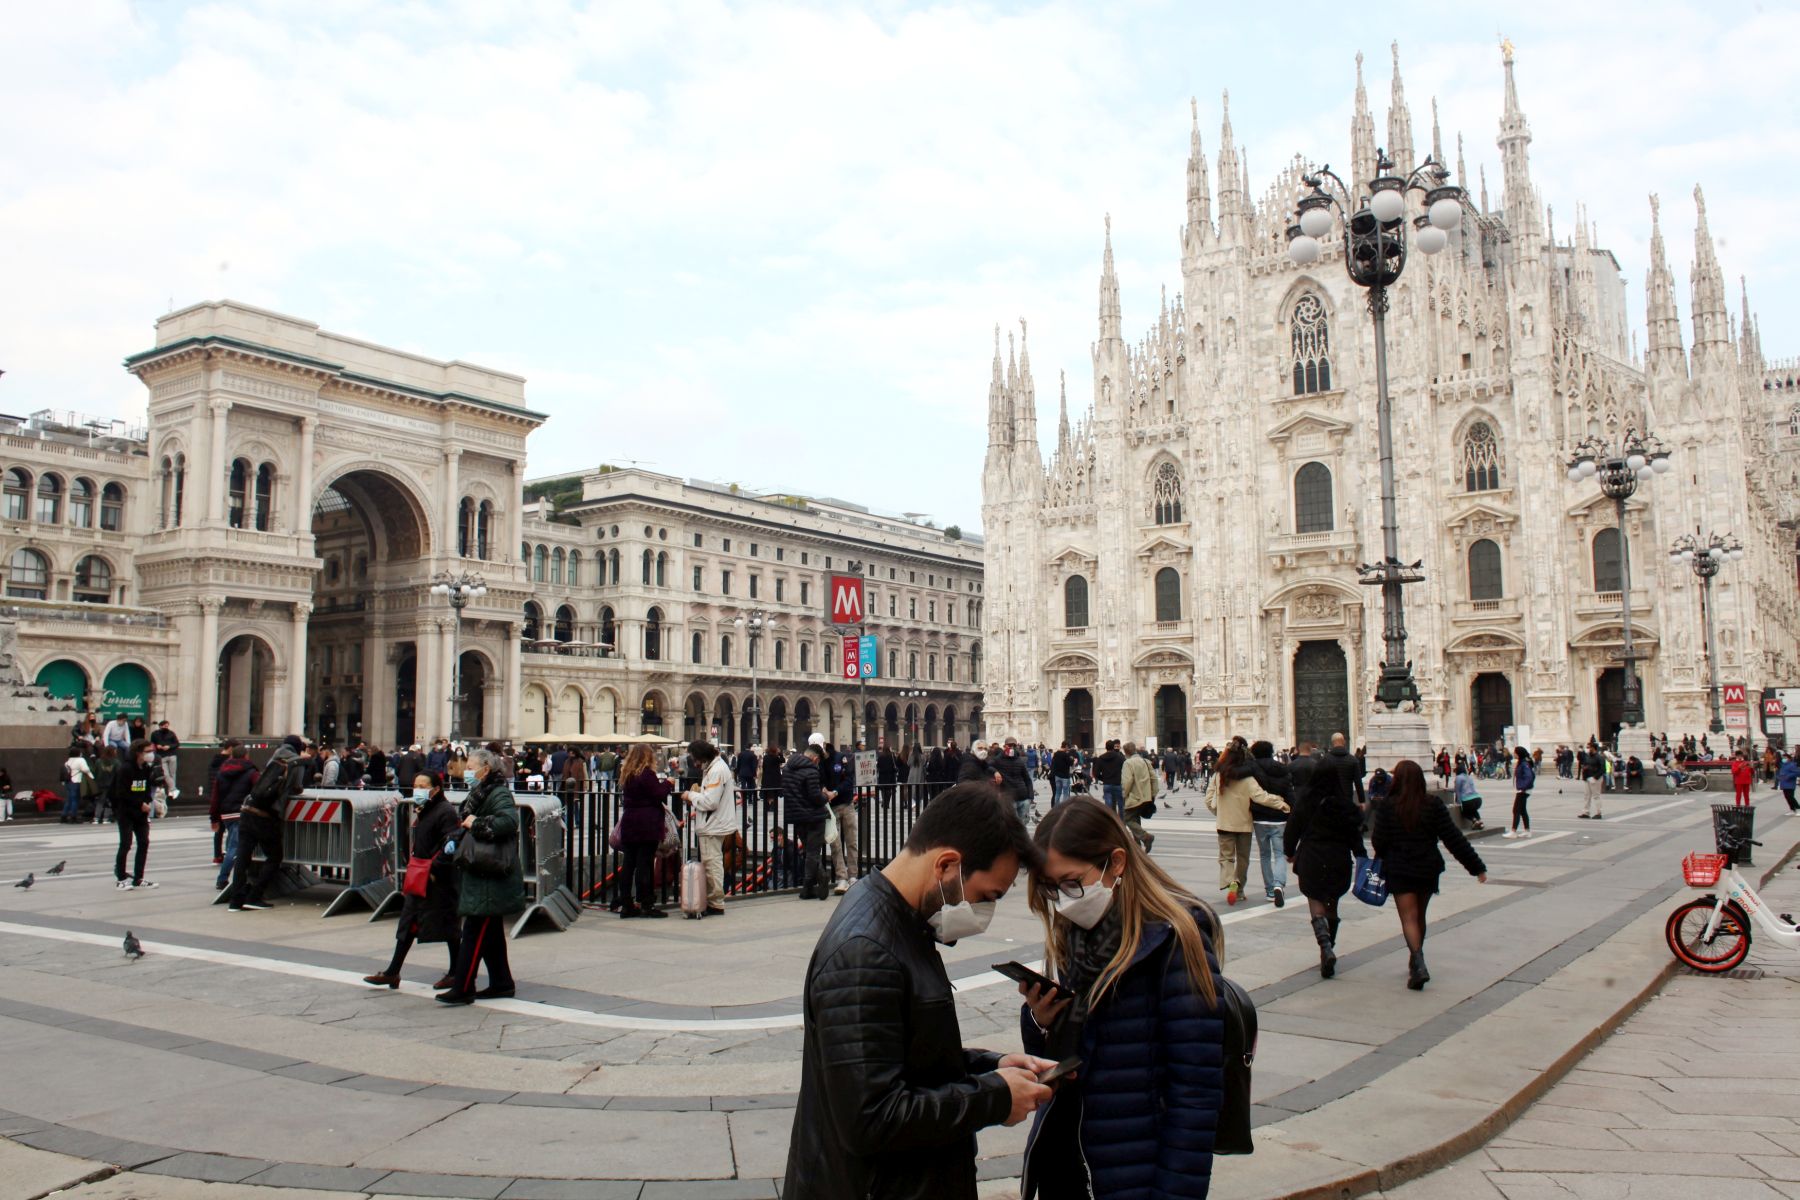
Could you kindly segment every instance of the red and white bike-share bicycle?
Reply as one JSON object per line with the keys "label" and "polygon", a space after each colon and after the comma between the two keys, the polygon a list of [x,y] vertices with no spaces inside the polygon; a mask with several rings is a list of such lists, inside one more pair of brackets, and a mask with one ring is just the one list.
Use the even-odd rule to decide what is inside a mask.
{"label": "red and white bike-share bicycle", "polygon": [[1717,854],[1693,853],[1683,860],[1683,874],[1690,887],[1718,888],[1720,892],[1684,902],[1669,916],[1665,933],[1671,951],[1679,961],[1700,972],[1721,973],[1739,966],[1750,951],[1753,925],[1761,927],[1777,944],[1790,949],[1800,949],[1800,926],[1790,914],[1773,914],[1733,864],[1734,853],[1746,845],[1746,839],[1729,831],[1719,832]]}

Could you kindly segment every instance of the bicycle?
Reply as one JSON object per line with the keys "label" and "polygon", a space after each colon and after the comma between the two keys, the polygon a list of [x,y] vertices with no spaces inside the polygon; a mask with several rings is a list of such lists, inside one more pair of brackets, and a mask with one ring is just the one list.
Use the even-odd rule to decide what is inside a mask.
{"label": "bicycle", "polygon": [[1664,931],[1671,953],[1686,966],[1703,973],[1723,973],[1740,965],[1750,950],[1753,925],[1759,925],[1779,946],[1800,950],[1800,924],[1789,914],[1773,915],[1732,862],[1736,850],[1762,844],[1723,832],[1717,839],[1719,854],[1691,853],[1683,859],[1683,875],[1689,886],[1710,888],[1723,884],[1722,893],[1685,901],[1671,913]]}
{"label": "bicycle", "polygon": [[1700,792],[1708,790],[1708,778],[1705,772],[1696,770],[1688,773],[1678,782],[1674,786],[1673,791],[1678,792]]}

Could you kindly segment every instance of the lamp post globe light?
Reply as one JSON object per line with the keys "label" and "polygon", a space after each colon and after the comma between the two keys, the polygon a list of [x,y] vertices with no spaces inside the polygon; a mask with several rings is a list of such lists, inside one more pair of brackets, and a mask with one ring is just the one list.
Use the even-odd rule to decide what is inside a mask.
{"label": "lamp post globe light", "polygon": [[914,704],[915,700],[921,703],[928,693],[925,689],[907,689],[898,693],[900,700],[907,702],[907,706],[913,709],[914,716],[911,725],[912,735],[911,744],[917,751],[920,741],[919,735],[920,727],[920,714],[922,710],[922,704]]}
{"label": "lamp post globe light", "polygon": [[460,631],[463,611],[471,601],[484,596],[488,590],[482,577],[473,573],[454,573],[446,571],[435,575],[429,592],[446,599],[453,611],[453,652],[451,684],[449,698],[449,736],[452,741],[457,740],[460,733],[459,724],[463,697],[461,693]]}
{"label": "lamp post globe light", "polygon": [[760,634],[766,623],[767,616],[764,610],[758,608],[742,613],[733,620],[734,625],[745,630],[748,641],[747,655],[751,673],[752,696],[750,701],[751,731],[748,743],[753,746],[761,746],[761,715],[757,679],[757,644]]}
{"label": "lamp post globe light", "polygon": [[1701,599],[1709,680],[1710,732],[1715,735],[1725,733],[1721,710],[1721,697],[1715,651],[1713,611],[1711,596],[1712,581],[1726,562],[1742,560],[1745,553],[1743,546],[1730,534],[1709,534],[1703,539],[1697,533],[1681,535],[1671,546],[1670,557],[1672,564],[1690,567],[1702,584]]}
{"label": "lamp post globe light", "polygon": [[1567,462],[1569,481],[1597,480],[1603,494],[1614,501],[1619,545],[1623,680],[1623,699],[1617,752],[1647,758],[1650,748],[1632,628],[1630,564],[1625,518],[1627,500],[1644,484],[1673,468],[1667,447],[1650,432],[1628,426],[1617,445],[1610,445],[1595,432],[1578,443]]}
{"label": "lamp post globe light", "polygon": [[1302,177],[1310,191],[1298,199],[1296,223],[1288,229],[1290,258],[1302,267],[1320,262],[1324,253],[1323,241],[1342,220],[1345,269],[1352,281],[1366,290],[1374,337],[1383,548],[1381,562],[1359,566],[1362,584],[1382,588],[1384,660],[1375,696],[1380,708],[1371,719],[1364,739],[1371,762],[1430,754],[1429,724],[1418,710],[1419,693],[1407,654],[1403,586],[1424,579],[1421,560],[1406,565],[1399,558],[1394,459],[1385,326],[1389,303],[1388,291],[1400,278],[1407,263],[1407,206],[1411,192],[1423,192],[1424,212],[1413,220],[1413,240],[1421,253],[1435,256],[1460,236],[1465,200],[1463,189],[1448,183],[1449,171],[1430,157],[1403,177],[1383,150],[1377,152],[1377,178],[1352,186],[1325,166]]}

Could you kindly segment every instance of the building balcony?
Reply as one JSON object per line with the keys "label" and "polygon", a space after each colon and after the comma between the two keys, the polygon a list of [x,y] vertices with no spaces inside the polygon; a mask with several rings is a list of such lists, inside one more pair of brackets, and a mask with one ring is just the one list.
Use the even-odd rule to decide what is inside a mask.
{"label": "building balcony", "polygon": [[[1575,611],[1579,617],[1600,618],[1619,615],[1622,608],[1622,593],[1618,591],[1583,591],[1576,594]],[[1631,594],[1631,611],[1634,617],[1647,616],[1654,610],[1651,599],[1646,588],[1634,588]]]}
{"label": "building balcony", "polygon": [[1452,622],[1459,625],[1507,623],[1516,622],[1523,610],[1518,597],[1504,597],[1496,599],[1474,600],[1456,600],[1452,614]]}
{"label": "building balcony", "polygon": [[1360,554],[1360,536],[1354,528],[1340,529],[1294,534],[1275,534],[1269,538],[1264,551],[1272,564],[1278,568],[1322,565],[1357,564]]}

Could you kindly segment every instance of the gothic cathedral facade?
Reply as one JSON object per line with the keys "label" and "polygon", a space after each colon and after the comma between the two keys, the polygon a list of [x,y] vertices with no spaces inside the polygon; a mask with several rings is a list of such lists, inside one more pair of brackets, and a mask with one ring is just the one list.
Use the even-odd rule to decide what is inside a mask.
{"label": "gothic cathedral facade", "polygon": [[[1357,567],[1382,555],[1373,336],[1363,293],[1344,272],[1341,226],[1310,268],[1289,261],[1286,233],[1305,171],[1299,159],[1254,201],[1226,102],[1216,166],[1203,154],[1197,111],[1190,141],[1180,289],[1136,342],[1125,341],[1108,223],[1100,288],[1092,408],[1071,426],[1066,394],[1048,462],[1040,448],[1029,349],[994,355],[984,484],[989,671],[983,700],[990,730],[1091,746],[1113,736],[1195,747],[1239,733],[1297,745],[1342,730],[1359,742],[1381,668],[1380,592],[1360,585]],[[1749,306],[1732,319],[1699,188],[1690,293],[1691,345],[1685,347],[1654,196],[1644,353],[1627,329],[1624,279],[1581,213],[1561,240],[1532,178],[1510,47],[1505,58],[1501,202],[1490,208],[1485,179],[1465,202],[1461,230],[1444,254],[1413,257],[1391,296],[1388,335],[1401,560],[1422,560],[1425,580],[1406,589],[1409,647],[1434,745],[1490,742],[1512,727],[1550,746],[1616,730],[1623,698],[1621,585],[1626,574],[1650,731],[1702,734],[1711,716],[1699,581],[1667,553],[1676,536],[1697,530],[1735,533],[1749,552],[1713,581],[1719,679],[1756,689],[1795,683],[1800,629],[1792,491],[1775,472],[1754,469],[1800,432],[1791,393],[1771,388]],[[1649,430],[1673,449],[1674,468],[1629,500],[1622,539],[1614,507],[1593,482],[1567,479],[1569,451],[1591,433],[1615,443],[1629,429]],[[1404,172],[1428,152],[1445,163],[1434,110],[1429,146],[1415,147],[1396,54],[1385,147]],[[1373,178],[1378,147],[1358,58],[1351,179]],[[1466,184],[1459,138],[1455,179]]]}

